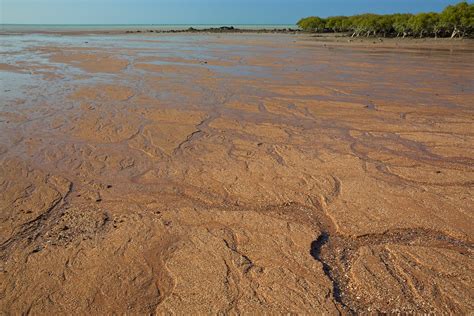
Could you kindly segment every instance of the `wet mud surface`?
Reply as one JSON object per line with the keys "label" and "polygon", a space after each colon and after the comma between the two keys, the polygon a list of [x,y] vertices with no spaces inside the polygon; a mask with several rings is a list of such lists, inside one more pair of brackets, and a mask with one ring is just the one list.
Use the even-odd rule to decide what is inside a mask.
{"label": "wet mud surface", "polygon": [[2,313],[225,313],[312,313],[345,314],[372,312],[472,313],[474,309],[473,198],[474,172],[474,51],[471,43],[450,47],[377,47],[317,42],[305,36],[287,35],[220,34],[180,35],[87,35],[75,36],[29,35],[0,37],[0,95],[0,307]]}

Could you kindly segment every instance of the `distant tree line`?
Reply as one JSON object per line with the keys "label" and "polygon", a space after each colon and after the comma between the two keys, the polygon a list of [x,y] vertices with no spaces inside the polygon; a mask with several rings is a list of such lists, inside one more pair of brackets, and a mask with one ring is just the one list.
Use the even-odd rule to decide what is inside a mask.
{"label": "distant tree line", "polygon": [[474,4],[469,4],[466,2],[462,2],[456,5],[451,5],[447,7],[440,13],[401,14],[380,15],[376,14],[364,14],[352,16],[338,16],[323,18],[313,16],[301,19],[297,24],[302,30],[318,33],[329,32],[338,32],[351,33],[351,37],[365,36],[404,37],[408,36],[419,37],[473,37],[474,33]]}

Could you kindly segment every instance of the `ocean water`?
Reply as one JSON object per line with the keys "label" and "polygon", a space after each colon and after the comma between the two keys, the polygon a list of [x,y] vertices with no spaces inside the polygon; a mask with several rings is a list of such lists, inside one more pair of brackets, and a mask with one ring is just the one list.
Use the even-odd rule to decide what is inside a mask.
{"label": "ocean water", "polygon": [[297,25],[285,24],[106,24],[108,25],[100,24],[95,25],[91,24],[77,25],[79,24],[53,24],[0,24],[0,33],[41,33],[45,32],[50,33],[59,32],[57,33],[68,32],[105,32],[109,31],[112,32],[146,30],[164,31],[175,30],[185,30],[192,27],[196,29],[216,28],[224,26],[232,26],[241,29],[270,29],[297,28]]}

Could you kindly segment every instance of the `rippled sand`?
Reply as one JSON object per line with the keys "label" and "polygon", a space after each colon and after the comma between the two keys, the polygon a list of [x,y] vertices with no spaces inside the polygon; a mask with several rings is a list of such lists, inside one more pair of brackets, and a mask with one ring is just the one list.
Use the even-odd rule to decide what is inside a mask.
{"label": "rippled sand", "polygon": [[474,173],[474,48],[472,42],[434,47],[392,47],[318,42],[303,35],[182,35],[174,36],[107,35],[81,36],[30,35],[1,37],[0,179],[0,311],[5,314],[211,313],[277,313],[424,312],[467,314],[474,312],[473,195]]}

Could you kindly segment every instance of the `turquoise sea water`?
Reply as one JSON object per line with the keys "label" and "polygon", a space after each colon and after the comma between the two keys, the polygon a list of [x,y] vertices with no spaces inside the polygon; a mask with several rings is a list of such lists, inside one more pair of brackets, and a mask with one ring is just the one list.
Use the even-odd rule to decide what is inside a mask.
{"label": "turquoise sea water", "polygon": [[297,28],[297,25],[279,24],[273,24],[269,25],[259,24],[208,24],[209,25],[199,24],[138,24],[96,25],[89,24],[85,25],[66,25],[52,24],[48,25],[44,24],[39,25],[31,24],[0,24],[0,33],[24,33],[47,32],[96,32],[138,30],[159,30],[163,31],[170,30],[185,30],[191,27],[198,29],[215,28],[225,26],[232,26],[241,29],[270,29]]}

